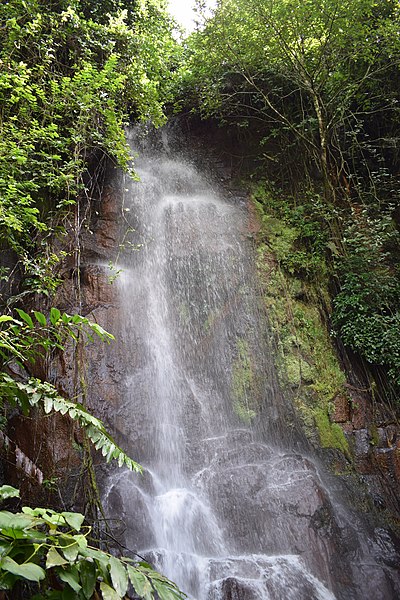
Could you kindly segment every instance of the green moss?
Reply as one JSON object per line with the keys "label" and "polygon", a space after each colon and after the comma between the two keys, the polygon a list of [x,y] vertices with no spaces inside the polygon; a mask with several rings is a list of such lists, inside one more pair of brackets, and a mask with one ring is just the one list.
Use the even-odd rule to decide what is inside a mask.
{"label": "green moss", "polygon": [[[301,246],[300,231],[303,226],[294,227],[287,223],[289,216],[279,217],[279,203],[271,198],[271,193],[264,190],[265,203],[260,202],[259,189],[257,207],[261,220],[261,227],[258,249],[258,270],[264,289],[264,300],[277,350],[277,365],[281,384],[291,389],[306,433],[312,441],[324,447],[338,448],[348,456],[349,451],[346,439],[340,426],[330,422],[329,415],[334,398],[343,391],[345,376],[340,366],[324,321],[321,314],[321,305],[330,308],[326,268],[315,269],[312,279],[304,277],[313,259],[312,252]],[[298,263],[294,269],[293,255]],[[318,263],[324,259],[316,254]]]}
{"label": "green moss", "polygon": [[248,424],[257,414],[259,391],[258,383],[251,355],[249,344],[246,340],[239,338],[236,342],[237,357],[233,364],[232,375],[232,384],[231,389],[234,400],[233,404],[233,408],[235,412],[242,421]]}
{"label": "green moss", "polygon": [[331,422],[328,414],[321,409],[316,409],[314,413],[315,422],[319,433],[320,443],[323,448],[336,448],[343,452],[346,456],[350,457],[350,450],[342,428],[336,423]]}
{"label": "green moss", "polygon": [[303,359],[292,354],[286,354],[284,357],[284,364],[287,378],[288,382],[292,385],[299,386],[303,383],[309,383],[313,381],[314,376],[313,369],[310,364]]}
{"label": "green moss", "polygon": [[294,243],[298,237],[298,231],[294,228],[289,226],[279,219],[266,215],[262,216],[262,223],[264,235],[267,237],[269,245],[277,260],[280,261],[285,261],[291,253]]}

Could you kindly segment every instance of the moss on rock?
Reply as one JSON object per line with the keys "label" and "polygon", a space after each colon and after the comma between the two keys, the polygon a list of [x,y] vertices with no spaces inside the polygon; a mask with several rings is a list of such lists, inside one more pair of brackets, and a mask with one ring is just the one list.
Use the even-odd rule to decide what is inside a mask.
{"label": "moss on rock", "polygon": [[[279,200],[271,198],[271,192],[258,186],[255,201],[261,224],[258,236],[258,271],[263,284],[264,299],[277,349],[277,365],[281,384],[291,390],[306,433],[311,440],[325,448],[335,448],[350,456],[347,440],[340,426],[331,422],[330,415],[332,411],[334,398],[343,391],[346,378],[340,366],[320,309],[321,304],[329,307],[327,268],[322,255],[316,255],[302,243],[298,228],[287,223],[287,215],[279,216]],[[321,265],[311,271],[310,266],[314,262],[314,266]]]}

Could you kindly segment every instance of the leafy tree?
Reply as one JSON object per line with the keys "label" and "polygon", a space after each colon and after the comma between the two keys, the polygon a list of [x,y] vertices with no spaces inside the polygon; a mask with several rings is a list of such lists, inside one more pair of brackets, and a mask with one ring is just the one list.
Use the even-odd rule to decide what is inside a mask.
{"label": "leafy tree", "polygon": [[213,16],[202,31],[195,33],[189,43],[189,57],[183,68],[183,84],[193,90],[192,101],[205,116],[218,115],[228,121],[234,119],[241,127],[255,121],[264,134],[264,141],[288,135],[318,168],[323,180],[327,199],[333,195],[342,175],[348,175],[341,137],[343,127],[355,128],[360,115],[354,115],[354,102],[367,94],[377,79],[399,65],[399,53],[393,42],[393,19],[398,23],[399,15],[398,4],[390,0],[379,5],[373,0],[357,0],[351,3],[340,0],[304,0],[220,0]]}

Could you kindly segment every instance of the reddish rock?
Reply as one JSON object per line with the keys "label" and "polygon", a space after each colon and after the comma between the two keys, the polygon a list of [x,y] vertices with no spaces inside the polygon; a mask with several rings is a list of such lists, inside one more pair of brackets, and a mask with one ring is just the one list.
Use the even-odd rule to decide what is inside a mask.
{"label": "reddish rock", "polygon": [[365,429],[368,425],[371,419],[371,407],[367,397],[364,394],[351,392],[352,414],[351,419],[354,429],[358,430],[361,429]]}
{"label": "reddish rock", "polygon": [[342,423],[341,426],[345,434],[352,434],[354,430],[353,426],[351,422],[346,422],[348,423]]}
{"label": "reddish rock", "polygon": [[259,232],[261,227],[260,222],[260,218],[257,213],[254,202],[248,199],[247,206],[248,212],[247,233],[250,235],[255,235]]}
{"label": "reddish rock", "polygon": [[392,470],[392,460],[393,450],[389,449],[377,449],[374,453],[374,459],[380,473],[381,474],[388,475]]}
{"label": "reddish rock", "polygon": [[348,397],[344,395],[338,395],[334,400],[334,412],[332,416],[331,415],[331,420],[336,423],[344,423],[350,420],[350,407]]}
{"label": "reddish rock", "polygon": [[107,268],[100,265],[88,265],[82,268],[82,275],[81,279],[82,287],[83,303],[88,306],[92,310],[101,305],[107,303],[112,303],[115,296],[115,290],[112,288],[109,277],[111,273]]}
{"label": "reddish rock", "polygon": [[[66,416],[55,414],[43,417],[43,414],[36,412],[29,417],[17,416],[11,420],[8,433],[11,440],[17,444],[25,455],[42,471],[44,480],[50,481],[54,480],[61,488],[66,486],[62,483],[74,471],[79,468],[80,458],[72,443],[76,426],[73,421]],[[5,464],[6,480],[20,489],[22,499],[29,498],[30,502],[35,501],[39,502],[46,490],[46,486],[41,489],[36,479],[17,467],[14,460],[10,460]]]}

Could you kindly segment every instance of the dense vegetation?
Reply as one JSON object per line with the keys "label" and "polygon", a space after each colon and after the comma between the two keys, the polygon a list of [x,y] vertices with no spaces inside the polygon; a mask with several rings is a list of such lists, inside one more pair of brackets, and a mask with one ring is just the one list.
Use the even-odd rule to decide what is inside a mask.
{"label": "dense vegetation", "polygon": [[400,262],[398,153],[400,128],[399,97],[400,65],[400,13],[398,1],[354,0],[350,3],[339,0],[221,0],[203,29],[189,39],[179,82],[184,108],[197,112],[204,118],[217,118],[222,127],[238,128],[243,146],[255,155],[259,169],[251,175],[262,182],[255,187],[257,201],[295,232],[290,253],[281,265],[285,270],[321,287],[328,270],[333,306],[333,330],[347,348],[361,357],[381,384],[381,393],[395,398],[400,390]]}
{"label": "dense vegetation", "polygon": [[113,160],[116,165],[127,168],[130,159],[123,127],[130,119],[149,121],[159,125],[165,121],[162,107],[167,98],[176,45],[171,36],[171,25],[162,3],[156,0],[122,2],[118,0],[98,3],[87,0],[11,0],[0,7],[1,48],[0,53],[0,131],[0,230],[3,247],[11,247],[17,252],[23,272],[25,285],[36,291],[54,291],[54,267],[58,259],[50,249],[49,239],[63,222],[66,212],[79,196],[86,195],[89,199],[97,190],[98,179],[105,157]]}

